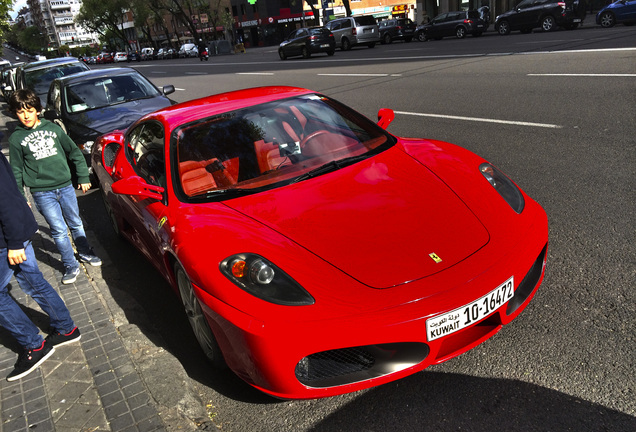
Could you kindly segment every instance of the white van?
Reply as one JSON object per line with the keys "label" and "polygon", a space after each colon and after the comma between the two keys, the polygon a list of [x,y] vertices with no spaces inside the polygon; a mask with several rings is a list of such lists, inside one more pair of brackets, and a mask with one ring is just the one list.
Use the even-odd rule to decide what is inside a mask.
{"label": "white van", "polygon": [[142,48],[140,55],[142,61],[143,60],[150,60],[154,59],[154,49],[152,48]]}
{"label": "white van", "polygon": [[197,57],[198,55],[198,49],[196,45],[192,43],[186,43],[181,46],[178,52],[178,58],[193,57]]}

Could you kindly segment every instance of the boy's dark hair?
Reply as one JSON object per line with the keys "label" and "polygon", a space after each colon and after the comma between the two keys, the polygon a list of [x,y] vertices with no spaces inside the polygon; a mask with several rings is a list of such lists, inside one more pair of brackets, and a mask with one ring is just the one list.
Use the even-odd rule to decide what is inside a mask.
{"label": "boy's dark hair", "polygon": [[11,112],[15,114],[18,110],[31,108],[35,108],[37,112],[42,112],[42,107],[40,99],[34,91],[30,89],[21,89],[16,91],[10,96],[9,101],[9,108]]}

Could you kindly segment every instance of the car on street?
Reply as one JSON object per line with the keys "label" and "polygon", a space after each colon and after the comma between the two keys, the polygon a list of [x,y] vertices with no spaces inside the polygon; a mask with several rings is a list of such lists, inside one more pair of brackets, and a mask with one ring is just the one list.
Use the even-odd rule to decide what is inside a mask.
{"label": "car on street", "polygon": [[128,59],[128,57],[126,53],[124,52],[117,52],[114,57],[114,61],[115,63],[122,62],[126,62]]}
{"label": "car on street", "polygon": [[416,26],[410,18],[395,18],[381,21],[378,23],[380,36],[382,44],[389,44],[396,40],[402,40],[409,43],[413,38],[415,34]]}
{"label": "car on street", "polygon": [[573,29],[579,26],[583,22],[586,12],[585,7],[586,3],[580,0],[568,0],[564,1],[550,0],[522,0],[515,8],[504,13],[496,17],[495,24],[495,30],[501,35],[507,35],[512,31],[519,30],[523,33],[529,33],[536,28],[540,28],[544,31],[554,31],[559,27],[563,27],[567,29]]}
{"label": "car on street", "polygon": [[372,49],[380,40],[379,27],[374,17],[370,15],[362,15],[364,16],[346,17],[337,19],[327,22],[325,25],[334,35],[337,47],[344,51],[350,50],[353,46],[365,45]]}
{"label": "car on street", "polygon": [[281,60],[285,60],[289,57],[298,56],[305,58],[309,58],[312,54],[321,53],[326,53],[330,56],[334,55],[335,51],[335,39],[333,33],[325,27],[318,26],[313,27],[299,28],[290,33],[286,39],[280,43],[278,51]]}
{"label": "car on street", "polygon": [[431,39],[439,40],[445,37],[453,36],[460,39],[464,38],[468,34],[477,37],[482,35],[487,27],[479,12],[475,10],[467,11],[453,11],[440,14],[428,23],[418,26],[415,33],[415,37],[419,40],[424,41]]}
{"label": "car on street", "polygon": [[153,60],[155,57],[154,53],[154,49],[150,47],[142,48],[142,49],[140,53],[141,60]]}
{"label": "car on street", "polygon": [[15,90],[26,88],[33,89],[40,99],[43,107],[46,106],[47,93],[51,83],[54,79],[89,70],[91,69],[85,63],[74,57],[63,57],[52,59],[32,62],[24,64],[17,69],[15,78],[16,84]]}
{"label": "car on street", "polygon": [[396,114],[389,108],[379,109],[377,123],[324,94],[295,87],[261,87],[230,92],[181,103],[144,116],[124,130],[102,135],[93,147],[91,158],[115,232],[130,241],[168,281],[181,301],[202,351],[216,368],[228,366],[237,376],[263,392],[284,399],[325,397],[365,389],[402,378],[466,352],[496,334],[528,305],[543,280],[548,246],[548,225],[545,211],[498,168],[465,148],[437,140],[397,137],[386,130]]}
{"label": "car on street", "polygon": [[596,16],[596,23],[605,28],[613,27],[616,23],[622,23],[626,25],[632,25],[636,23],[636,0],[618,0],[606,6],[599,11]]}
{"label": "car on street", "polygon": [[182,45],[179,49],[177,57],[179,58],[194,57],[198,57],[198,48],[195,44],[191,43],[187,43]]}
{"label": "car on street", "polygon": [[164,86],[160,91],[144,76],[133,68],[113,68],[92,70],[56,79],[51,83],[47,98],[45,117],[61,126],[85,154],[89,156],[91,147],[98,136],[119,129],[125,129],[133,122],[145,114],[174,104],[166,95],[174,93],[174,86]]}

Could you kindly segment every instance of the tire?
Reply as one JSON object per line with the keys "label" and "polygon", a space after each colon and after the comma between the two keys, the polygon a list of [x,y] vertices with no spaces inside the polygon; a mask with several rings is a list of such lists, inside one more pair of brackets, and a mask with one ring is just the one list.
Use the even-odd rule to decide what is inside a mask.
{"label": "tire", "polygon": [[388,33],[383,36],[381,44],[388,44],[392,43],[392,41],[391,37]]}
{"label": "tire", "polygon": [[419,34],[418,32],[417,38],[420,42],[424,42],[428,40],[427,39],[426,36],[424,32],[420,32]]}
{"label": "tire", "polygon": [[281,48],[280,47],[278,51],[280,59],[282,60],[286,60],[287,58],[286,54],[285,54]]}
{"label": "tire", "polygon": [[307,47],[303,47],[301,51],[302,57],[306,59],[310,58],[311,55]]}
{"label": "tire", "polygon": [[100,187],[101,194],[106,211],[112,228],[116,235],[120,239],[124,239],[123,235],[122,235],[118,220],[113,211],[107,199],[106,194],[103,187]]}
{"label": "tire", "polygon": [[497,32],[501,35],[509,35],[511,30],[508,21],[502,20],[497,26]]}
{"label": "tire", "polygon": [[616,23],[615,17],[613,13],[609,12],[604,12],[600,17],[600,23],[603,28],[608,28],[613,27]]}
{"label": "tire", "polygon": [[347,51],[351,50],[352,47],[350,41],[346,38],[342,38],[341,45],[341,50],[343,51]]}
{"label": "tire", "polygon": [[554,17],[553,17],[549,15],[544,17],[541,21],[541,28],[546,32],[554,31],[555,30],[557,26]]}
{"label": "tire", "polygon": [[209,326],[198,300],[195,295],[190,280],[180,265],[175,264],[175,276],[179,292],[189,323],[198,342],[205,355],[214,367],[221,369],[226,365],[221,351],[214,335]]}
{"label": "tire", "polygon": [[465,27],[461,26],[460,26],[456,28],[456,37],[459,39],[463,39],[466,35],[466,31]]}

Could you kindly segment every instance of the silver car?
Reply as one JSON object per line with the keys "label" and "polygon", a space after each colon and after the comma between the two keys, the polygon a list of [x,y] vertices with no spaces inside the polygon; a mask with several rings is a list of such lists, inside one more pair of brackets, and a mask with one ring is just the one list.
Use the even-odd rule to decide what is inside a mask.
{"label": "silver car", "polygon": [[365,16],[348,17],[336,19],[329,22],[325,25],[334,35],[336,42],[336,46],[343,50],[350,50],[353,46],[362,45],[366,45],[372,49],[376,43],[380,42],[380,37],[378,25],[374,17],[370,15],[363,15]]}

